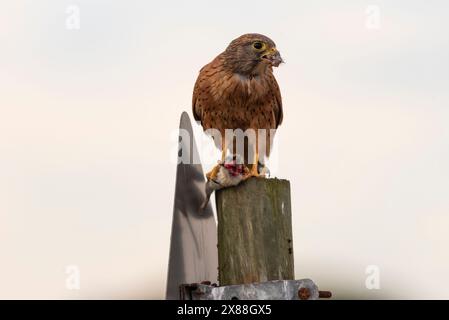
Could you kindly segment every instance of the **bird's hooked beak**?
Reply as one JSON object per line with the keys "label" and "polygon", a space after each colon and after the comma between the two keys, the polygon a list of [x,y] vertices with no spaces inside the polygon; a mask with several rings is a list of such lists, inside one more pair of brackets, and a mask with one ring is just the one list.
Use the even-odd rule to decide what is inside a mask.
{"label": "bird's hooked beak", "polygon": [[267,62],[272,66],[277,67],[282,63],[284,62],[279,52],[276,48],[273,47],[273,48],[267,50],[262,56],[262,60]]}

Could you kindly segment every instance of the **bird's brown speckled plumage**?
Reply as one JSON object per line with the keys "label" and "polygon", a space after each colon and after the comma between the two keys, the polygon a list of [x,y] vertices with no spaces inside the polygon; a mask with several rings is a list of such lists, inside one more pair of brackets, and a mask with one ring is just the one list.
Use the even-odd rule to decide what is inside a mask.
{"label": "bird's brown speckled plumage", "polygon": [[[275,53],[281,62],[282,61],[273,41],[267,37],[259,34],[246,34],[232,41],[225,51],[219,55],[211,62],[201,69],[194,88],[192,105],[194,118],[201,123],[204,129],[218,129],[223,135],[225,129],[255,129],[275,129],[282,123],[283,113],[281,96],[279,87],[273,73],[272,65],[261,57],[268,52]],[[264,43],[264,50],[260,52],[254,48],[255,41]],[[267,155],[269,154],[270,146],[267,142]]]}

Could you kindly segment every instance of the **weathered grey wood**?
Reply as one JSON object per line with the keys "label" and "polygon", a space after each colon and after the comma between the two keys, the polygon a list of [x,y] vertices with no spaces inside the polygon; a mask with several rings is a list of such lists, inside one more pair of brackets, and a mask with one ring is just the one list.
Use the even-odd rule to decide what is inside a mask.
{"label": "weathered grey wood", "polygon": [[288,180],[256,178],[251,178],[237,186],[217,191],[216,196],[218,223],[218,243],[219,277],[220,285],[242,284],[275,280],[294,280],[294,265],[292,239],[290,184]]}

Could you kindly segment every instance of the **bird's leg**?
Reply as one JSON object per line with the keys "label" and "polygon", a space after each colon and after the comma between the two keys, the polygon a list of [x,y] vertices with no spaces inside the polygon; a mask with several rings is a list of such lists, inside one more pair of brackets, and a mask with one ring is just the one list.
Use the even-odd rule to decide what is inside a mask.
{"label": "bird's leg", "polygon": [[224,163],[226,158],[227,149],[226,140],[224,139],[222,139],[223,143],[222,141],[222,152],[221,159],[222,163]]}
{"label": "bird's leg", "polygon": [[258,177],[259,176],[258,167],[259,160],[259,156],[258,151],[256,146],[256,150],[254,155],[253,162],[251,167],[250,176]]}
{"label": "bird's leg", "polygon": [[207,179],[210,180],[214,180],[216,177],[219,171],[222,164],[224,164],[227,150],[226,143],[225,139],[222,139],[222,149],[221,162],[214,167],[211,171],[206,174]]}
{"label": "bird's leg", "polygon": [[249,172],[245,178],[246,179],[250,177],[259,177],[258,167],[259,159],[258,140],[256,136],[256,141],[254,150],[253,151],[253,160],[251,164],[251,168]]}

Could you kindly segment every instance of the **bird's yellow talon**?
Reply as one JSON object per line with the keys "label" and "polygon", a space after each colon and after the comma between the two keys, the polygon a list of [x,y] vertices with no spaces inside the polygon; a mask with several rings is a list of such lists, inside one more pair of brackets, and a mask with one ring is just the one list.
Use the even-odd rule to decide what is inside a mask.
{"label": "bird's yellow talon", "polygon": [[212,180],[216,178],[218,173],[220,169],[220,164],[219,164],[215,166],[211,171],[206,174],[206,176],[208,180]]}
{"label": "bird's yellow talon", "polygon": [[252,177],[261,177],[261,176],[258,171],[257,165],[253,165],[252,164],[251,169],[248,169],[246,166],[245,169],[244,178],[242,179],[246,180]]}
{"label": "bird's yellow talon", "polygon": [[259,177],[259,173],[258,171],[257,164],[256,164],[252,166],[250,173],[251,176],[255,177]]}

